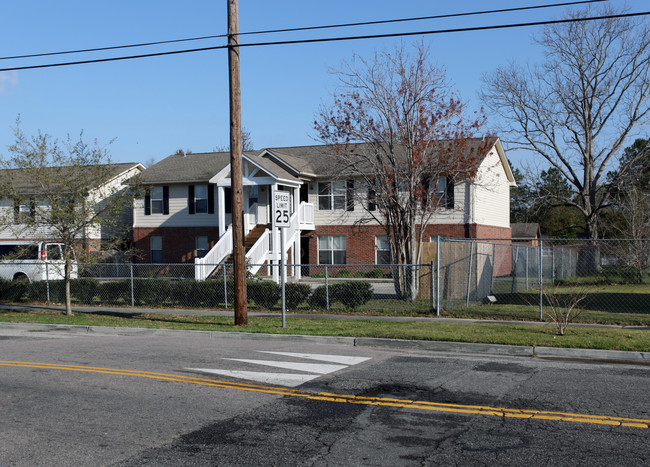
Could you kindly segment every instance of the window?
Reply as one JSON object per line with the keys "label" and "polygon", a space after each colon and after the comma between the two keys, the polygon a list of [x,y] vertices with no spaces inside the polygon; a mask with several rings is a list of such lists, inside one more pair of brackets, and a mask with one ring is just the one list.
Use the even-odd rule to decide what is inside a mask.
{"label": "window", "polygon": [[162,187],[153,187],[151,190],[151,214],[161,214],[163,211],[163,205],[164,201],[163,196],[163,191]]}
{"label": "window", "polygon": [[346,210],[346,202],[347,188],[345,180],[336,180],[338,181],[324,182],[318,182],[318,210]]}
{"label": "window", "polygon": [[258,203],[259,193],[258,186],[256,185],[251,185],[250,187],[249,185],[248,200],[248,204],[249,208],[254,206],[254,205]]}
{"label": "window", "polygon": [[169,186],[154,186],[156,187],[151,187],[145,195],[144,210],[145,208],[145,215],[158,214],[162,214],[166,215],[169,214]]}
{"label": "window", "polygon": [[319,254],[319,264],[346,264],[346,236],[319,236],[318,240]]}
{"label": "window", "polygon": [[212,185],[188,185],[188,206],[189,214],[198,214],[205,213],[214,214],[214,189]]}
{"label": "window", "polygon": [[195,213],[208,213],[208,189],[207,185],[197,185],[195,188],[194,197]]}
{"label": "window", "polygon": [[150,241],[151,263],[162,263],[162,237],[158,236],[150,236]]}
{"label": "window", "polygon": [[26,223],[35,218],[35,214],[36,208],[35,202],[32,198],[28,203],[21,203],[17,201],[14,205],[14,224],[21,224]]}
{"label": "window", "polygon": [[388,238],[388,236],[376,236],[376,264],[391,264],[390,245]]}
{"label": "window", "polygon": [[200,236],[195,238],[195,255],[199,258],[203,258],[207,254],[209,250],[208,237],[206,236]]}
{"label": "window", "polygon": [[439,206],[451,209],[454,207],[454,186],[453,181],[449,178],[444,176],[440,176],[438,182],[435,195],[439,202]]}

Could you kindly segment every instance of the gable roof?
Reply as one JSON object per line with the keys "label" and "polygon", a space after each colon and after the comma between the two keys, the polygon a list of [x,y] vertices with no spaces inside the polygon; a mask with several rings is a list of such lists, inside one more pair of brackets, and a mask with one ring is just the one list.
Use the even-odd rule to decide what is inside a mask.
{"label": "gable roof", "polygon": [[[349,175],[341,165],[340,159],[337,155],[341,146],[333,145],[309,145],[286,147],[270,148],[259,151],[245,151],[243,158],[259,166],[266,172],[278,180],[297,182],[301,179],[314,179],[320,177],[344,176]],[[214,183],[216,176],[223,177],[230,163],[230,152],[211,152],[204,153],[174,154],[146,169],[140,179],[146,184],[201,183]],[[494,147],[497,151],[509,181],[514,184],[514,179],[499,139],[491,136],[487,140],[482,138],[469,138],[463,150],[478,153],[479,164]],[[351,151],[361,152],[372,147],[366,143],[355,143],[345,146]],[[443,139],[435,144],[440,147],[451,142]]]}
{"label": "gable roof", "polygon": [[199,153],[177,154],[171,155],[159,162],[146,169],[141,176],[141,182],[148,184],[173,183],[205,182],[229,165],[230,161],[230,152],[212,153]]}
{"label": "gable roof", "polygon": [[[88,173],[89,170],[95,168],[103,168],[107,170],[102,174],[105,178],[104,182],[107,182],[132,169],[139,167],[144,170],[143,164],[132,162],[126,163],[101,164],[94,166],[82,166],[52,167],[44,168],[44,172],[43,176],[54,180],[68,177],[73,178],[80,178],[84,177],[84,172]],[[14,192],[19,195],[31,195],[38,194],[38,189],[34,186],[34,182],[27,169],[2,169],[0,172],[0,184],[12,184]],[[88,184],[94,184],[94,180],[89,180]],[[94,177],[92,174],[88,177]]]}
{"label": "gable roof", "polygon": [[[270,148],[262,151],[260,156],[272,160],[297,177],[314,178],[322,176],[340,175],[345,176],[345,168],[340,166],[340,158],[336,155],[340,152],[341,146],[335,145],[313,145],[309,146],[303,146]],[[492,149],[496,148],[509,181],[514,184],[514,178],[499,139],[495,137],[488,137],[487,139],[479,138],[469,138],[464,149],[470,153],[476,152],[479,156],[480,163]],[[352,153],[356,152],[360,153],[373,147],[367,143],[352,143],[345,146]],[[433,150],[435,151],[444,145],[451,143],[451,140],[442,140],[435,143]],[[398,147],[395,152],[398,157],[406,153]],[[486,148],[479,154],[478,153],[482,148]]]}
{"label": "gable roof", "polygon": [[[223,174],[228,169],[230,162],[230,152],[212,152],[205,153],[174,154],[153,165],[142,174],[141,181],[146,184],[208,183],[218,174]],[[259,151],[248,151],[243,154],[243,158],[257,165],[279,180],[298,181],[294,176],[276,164],[268,160],[258,157]]]}

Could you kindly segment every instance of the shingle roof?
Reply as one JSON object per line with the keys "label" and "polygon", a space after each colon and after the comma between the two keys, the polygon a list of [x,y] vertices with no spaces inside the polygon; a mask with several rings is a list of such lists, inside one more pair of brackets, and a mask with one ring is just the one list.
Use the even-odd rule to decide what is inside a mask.
{"label": "shingle roof", "polygon": [[[76,167],[72,166],[68,167],[58,167],[44,168],[45,172],[43,176],[52,180],[69,178],[80,178],[84,177],[84,172],[89,173],[89,170],[97,167],[106,169],[105,173],[100,173],[107,181],[131,169],[140,165],[141,163],[129,162],[127,163],[101,164],[96,166]],[[0,172],[0,184],[11,183],[16,194],[23,195],[30,195],[38,193],[38,189],[34,186],[35,182],[26,169],[2,169]],[[87,175],[91,178],[95,178],[99,174],[95,171],[92,175]],[[95,183],[95,180],[89,180],[89,184]]]}
{"label": "shingle roof", "polygon": [[[341,147],[334,145],[312,145],[310,146],[302,146],[271,148],[267,149],[267,154],[263,157],[277,158],[284,162],[300,176],[330,176],[334,174],[346,175],[341,171],[345,169],[340,164],[340,158],[336,156]],[[472,138],[468,140],[468,144],[464,149],[467,151],[478,151],[483,145],[489,149],[496,143],[497,138],[491,136],[487,141],[481,138]],[[362,143],[355,143],[345,146],[348,151],[360,153],[365,150],[371,148],[370,144]],[[444,140],[436,143],[442,145],[448,142]],[[480,155],[485,156],[487,151]],[[395,151],[398,155],[400,151]]]}
{"label": "shingle roof", "polygon": [[230,154],[225,152],[218,153],[201,153],[175,154],[168,157],[148,168],[142,174],[141,179],[143,183],[174,183],[206,181],[226,167],[230,161]]}
{"label": "shingle roof", "polygon": [[[230,161],[230,153],[226,152],[207,153],[173,154],[147,169],[141,176],[142,182],[148,184],[173,183],[206,182],[229,165]],[[268,160],[258,157],[260,151],[248,151],[244,153],[268,172],[281,179],[290,180],[296,180],[296,178],[276,164]]]}

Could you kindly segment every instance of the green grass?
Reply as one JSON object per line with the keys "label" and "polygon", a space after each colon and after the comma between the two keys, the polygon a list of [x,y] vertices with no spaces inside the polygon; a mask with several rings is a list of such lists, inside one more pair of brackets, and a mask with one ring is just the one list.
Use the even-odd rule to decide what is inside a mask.
{"label": "green grass", "polygon": [[446,323],[433,319],[429,322],[392,322],[384,321],[287,318],[287,328],[281,328],[281,317],[249,317],[249,325],[245,327],[234,326],[232,317],[115,313],[117,312],[76,313],[70,317],[63,315],[60,311],[44,310],[17,311],[0,309],[0,321],[95,326],[238,332],[387,338],[484,343],[529,346],[546,346],[635,351],[650,351],[649,331],[606,328],[585,328],[571,327],[565,336],[556,336],[552,326],[537,326],[521,324],[461,323]]}

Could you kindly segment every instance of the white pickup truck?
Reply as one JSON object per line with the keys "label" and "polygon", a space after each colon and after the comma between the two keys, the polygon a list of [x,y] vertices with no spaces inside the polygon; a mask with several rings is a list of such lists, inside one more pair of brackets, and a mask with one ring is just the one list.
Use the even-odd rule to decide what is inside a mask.
{"label": "white pickup truck", "polygon": [[[0,241],[0,278],[8,280],[26,280],[30,281],[59,280],[64,278],[63,244],[57,243],[18,241]],[[78,267],[75,260],[71,272],[71,278],[76,279],[78,275]]]}

